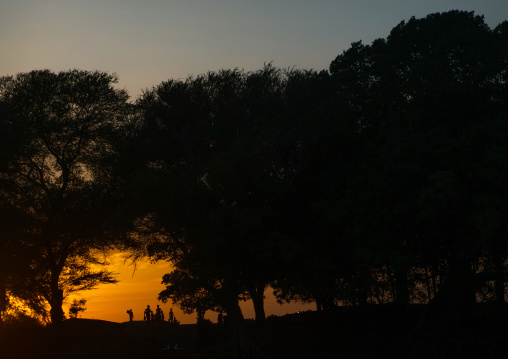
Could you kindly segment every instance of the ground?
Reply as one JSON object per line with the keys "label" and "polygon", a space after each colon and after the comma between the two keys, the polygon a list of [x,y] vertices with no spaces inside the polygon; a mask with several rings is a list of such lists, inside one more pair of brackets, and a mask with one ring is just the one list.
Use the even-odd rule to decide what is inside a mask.
{"label": "ground", "polygon": [[[504,310],[478,310],[466,320],[452,321],[455,317],[444,314],[435,315],[425,305],[402,308],[387,306],[377,306],[363,309],[343,308],[328,313],[308,312],[270,318],[261,327],[249,321],[246,329],[250,343],[255,343],[257,353],[266,353],[271,358],[391,358],[508,358],[508,321]],[[0,328],[0,358],[67,358],[78,359],[101,358],[144,358],[148,359],[171,358],[206,358],[227,357],[224,348],[228,348],[232,336],[230,329],[214,324],[203,326],[191,325],[147,324],[143,322],[121,323],[83,319],[72,319],[64,322],[60,328],[40,327],[25,325],[11,325]]]}

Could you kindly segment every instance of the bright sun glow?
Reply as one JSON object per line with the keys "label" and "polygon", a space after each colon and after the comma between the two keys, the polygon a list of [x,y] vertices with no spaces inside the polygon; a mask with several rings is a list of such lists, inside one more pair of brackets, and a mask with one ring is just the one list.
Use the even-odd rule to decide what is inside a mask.
{"label": "bright sun glow", "polygon": [[[97,290],[86,291],[69,296],[63,309],[67,311],[73,299],[86,298],[86,310],[80,317],[85,318],[106,320],[116,322],[124,322],[129,320],[127,310],[132,309],[134,313],[134,320],[143,320],[143,312],[148,304],[152,309],[158,305],[162,308],[166,316],[171,307],[177,319],[183,324],[195,324],[197,315],[186,315],[178,308],[170,302],[164,304],[157,300],[157,294],[165,288],[161,283],[162,276],[170,271],[170,265],[164,261],[153,264],[147,261],[139,262],[135,268],[124,260],[125,256],[120,253],[114,253],[108,260],[110,270],[118,273],[118,284],[108,284],[99,286]],[[277,304],[270,288],[266,292],[265,310],[267,315],[281,315],[315,308],[314,304],[293,303],[281,305]],[[245,318],[254,318],[254,312],[251,300],[240,304]],[[215,322],[217,318],[217,313],[207,312],[205,317]]]}

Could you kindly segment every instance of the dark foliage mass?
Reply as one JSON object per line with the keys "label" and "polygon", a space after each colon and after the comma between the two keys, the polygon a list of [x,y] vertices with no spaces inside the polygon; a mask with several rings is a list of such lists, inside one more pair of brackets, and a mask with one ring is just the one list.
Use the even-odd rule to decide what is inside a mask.
{"label": "dark foliage mass", "polygon": [[1,312],[8,307],[7,295],[20,301],[45,320],[49,316],[52,323],[60,323],[64,317],[62,302],[71,293],[96,287],[99,283],[115,283],[110,271],[97,269],[92,266],[100,263],[97,253],[110,247],[112,242],[106,234],[103,224],[105,216],[112,208],[112,189],[108,183],[108,159],[111,155],[113,139],[127,111],[127,93],[113,88],[117,76],[104,73],[73,70],[56,74],[46,69],[0,78],[1,128],[1,143],[6,146],[1,158],[0,175],[0,206],[2,213],[0,220],[0,284]]}
{"label": "dark foliage mass", "polygon": [[[299,300],[316,302],[318,310],[331,310],[339,305],[360,306],[391,303],[401,307],[411,304],[427,304],[426,321],[445,331],[470,318],[479,302],[502,303],[506,302],[508,185],[508,21],[491,30],[481,17],[469,12],[451,11],[399,23],[387,36],[367,45],[358,41],[332,61],[329,71],[278,69],[269,64],[257,71],[223,70],[181,80],[168,80],[147,91],[130,106],[125,93],[110,86],[117,78],[109,74],[74,71],[56,74],[44,70],[2,78],[0,96],[0,145],[1,215],[0,310],[6,309],[5,293],[17,296],[41,311],[48,302],[54,322],[61,319],[62,294],[114,280],[108,272],[90,272],[94,251],[118,244],[134,256],[171,262],[172,269],[162,280],[166,287],[159,295],[160,301],[172,300],[188,313],[197,312],[200,319],[207,309],[226,313],[229,323],[241,329],[243,320],[238,301],[252,299],[258,324],[265,320],[263,301],[265,290],[271,286],[280,301]],[[38,282],[21,287],[17,278],[29,278],[36,269]],[[240,336],[230,349],[243,340],[243,347],[253,346]]]}

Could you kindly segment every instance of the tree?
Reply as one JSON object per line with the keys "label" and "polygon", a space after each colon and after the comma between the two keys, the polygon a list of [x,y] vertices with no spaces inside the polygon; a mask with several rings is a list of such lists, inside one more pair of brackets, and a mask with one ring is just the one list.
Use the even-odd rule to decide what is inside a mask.
{"label": "tree", "polygon": [[111,247],[111,238],[106,234],[105,225],[108,215],[114,208],[114,188],[108,186],[109,157],[116,134],[128,112],[127,93],[112,86],[117,82],[117,76],[97,71],[91,72],[76,70],[54,73],[48,70],[38,70],[1,79],[0,97],[12,115],[13,123],[22,123],[28,136],[26,142],[1,175],[2,182],[10,184],[2,188],[2,197],[26,218],[22,232],[18,233],[16,245],[35,254],[30,258],[29,275],[25,278],[27,287],[19,289],[36,302],[42,302],[49,306],[52,323],[57,324],[64,319],[62,304],[65,297],[72,292],[91,289],[101,283],[116,283],[110,271],[92,269],[92,265],[103,263],[97,254]]}
{"label": "tree", "polygon": [[72,318],[77,318],[79,314],[80,313],[84,312],[87,308],[85,307],[86,301],[87,303],[86,299],[81,298],[83,299],[74,299],[70,307],[69,308],[69,317]]}
{"label": "tree", "polygon": [[[168,81],[145,93],[137,103],[141,116],[138,135],[129,143],[137,143],[143,150],[139,174],[133,176],[135,183],[132,193],[138,193],[143,200],[135,202],[137,210],[141,208],[138,230],[148,235],[158,232],[150,239],[142,241],[152,258],[170,260],[175,270],[163,279],[168,288],[159,297],[176,301],[185,307],[204,301],[207,307],[225,309],[231,321],[242,318],[237,301],[249,298],[253,300],[257,321],[261,323],[265,318],[263,303],[265,289],[271,283],[292,271],[296,259],[291,256],[299,252],[293,238],[294,219],[285,213],[292,204],[289,200],[294,195],[294,186],[308,160],[301,150],[307,146],[309,124],[289,108],[298,100],[289,97],[288,82],[318,81],[320,77],[326,80],[328,75],[295,70],[283,71],[268,65],[253,74],[236,70],[211,73],[182,81]],[[130,148],[131,153],[141,153]]]}
{"label": "tree", "polygon": [[[154,149],[153,155],[165,157],[158,159],[165,200],[155,210],[168,233],[170,250],[163,251],[176,267],[210,285],[204,286],[211,296],[220,300],[231,318],[241,318],[238,301],[248,289],[247,280],[254,282],[260,280],[253,277],[248,278],[256,266],[248,256],[251,251],[247,243],[254,244],[252,236],[261,241],[259,210],[256,206],[256,196],[266,194],[256,193],[256,189],[261,187],[263,171],[258,145],[253,139],[259,131],[254,113],[248,114],[245,95],[247,77],[243,72],[235,70],[213,73],[183,82],[167,82],[145,95],[139,102],[148,125],[154,126],[159,135],[147,137],[153,144],[165,146]],[[205,289],[196,287],[197,294]],[[267,283],[267,279],[263,279],[263,290]],[[256,293],[250,293],[256,301]],[[262,312],[259,318],[265,318]]]}
{"label": "tree", "polygon": [[[506,39],[501,36],[502,30],[491,31],[481,17],[468,12],[451,11],[401,23],[393,29],[387,39],[377,39],[371,46],[356,43],[331,63],[330,70],[336,83],[344,114],[350,114],[360,120],[360,130],[365,140],[360,150],[360,161],[353,168],[354,174],[347,186],[350,198],[345,208],[339,212],[349,225],[347,241],[361,263],[369,263],[362,270],[367,278],[371,271],[387,267],[393,283],[391,291],[395,300],[407,303],[415,291],[419,272],[430,269],[433,279],[439,282],[439,296],[456,305],[475,302],[475,295],[480,289],[475,275],[490,243],[496,243],[497,253],[505,253],[506,245],[504,231],[505,195],[500,184],[504,181],[504,163],[494,152],[504,154],[506,149],[502,142],[506,105],[505,94]],[[368,288],[374,283],[367,281],[364,285]]]}

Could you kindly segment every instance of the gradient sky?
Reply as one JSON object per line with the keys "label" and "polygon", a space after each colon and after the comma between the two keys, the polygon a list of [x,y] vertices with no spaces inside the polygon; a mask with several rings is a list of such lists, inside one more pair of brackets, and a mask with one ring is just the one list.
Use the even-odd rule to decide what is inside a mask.
{"label": "gradient sky", "polygon": [[[394,26],[412,16],[420,18],[432,13],[455,9],[471,11],[484,16],[491,29],[508,18],[508,1],[503,0],[249,0],[6,0],[0,0],[0,76],[38,69],[61,71],[73,68],[116,72],[120,79],[119,86],[127,89],[133,99],[143,91],[171,78],[181,79],[213,70],[237,68],[256,71],[269,61],[281,68],[293,67],[319,70],[328,69],[330,62],[354,41],[372,42],[375,38],[386,37]],[[148,303],[153,307],[157,305],[156,296],[164,287],[160,284],[162,275],[169,269],[167,264],[143,264],[132,277],[132,267],[125,266],[119,256],[114,256],[112,268],[120,273],[118,285],[101,286],[99,290],[83,293],[88,302],[84,317],[117,321],[128,320],[126,309],[133,308],[136,319],[142,319],[142,312]],[[272,298],[267,298],[267,315],[300,310],[309,307],[296,305],[279,307]],[[195,322],[195,316],[185,317],[177,310],[177,319],[190,323]],[[252,317],[251,303],[247,303],[243,306],[246,317]],[[163,305],[167,316],[170,305]]]}
{"label": "gradient sky", "polygon": [[120,87],[127,89],[134,99],[142,91],[170,78],[182,78],[224,68],[240,68],[248,71],[260,69],[265,62],[273,62],[276,67],[293,67],[318,70],[327,69],[331,61],[354,41],[362,40],[367,44],[376,38],[385,37],[394,26],[412,16],[423,17],[430,13],[456,9],[472,11],[485,16],[487,22],[492,28],[508,17],[508,1],[501,0],[234,0],[1,0],[0,5],[0,76],[44,68],[56,71],[74,68],[115,72],[120,76]]}

